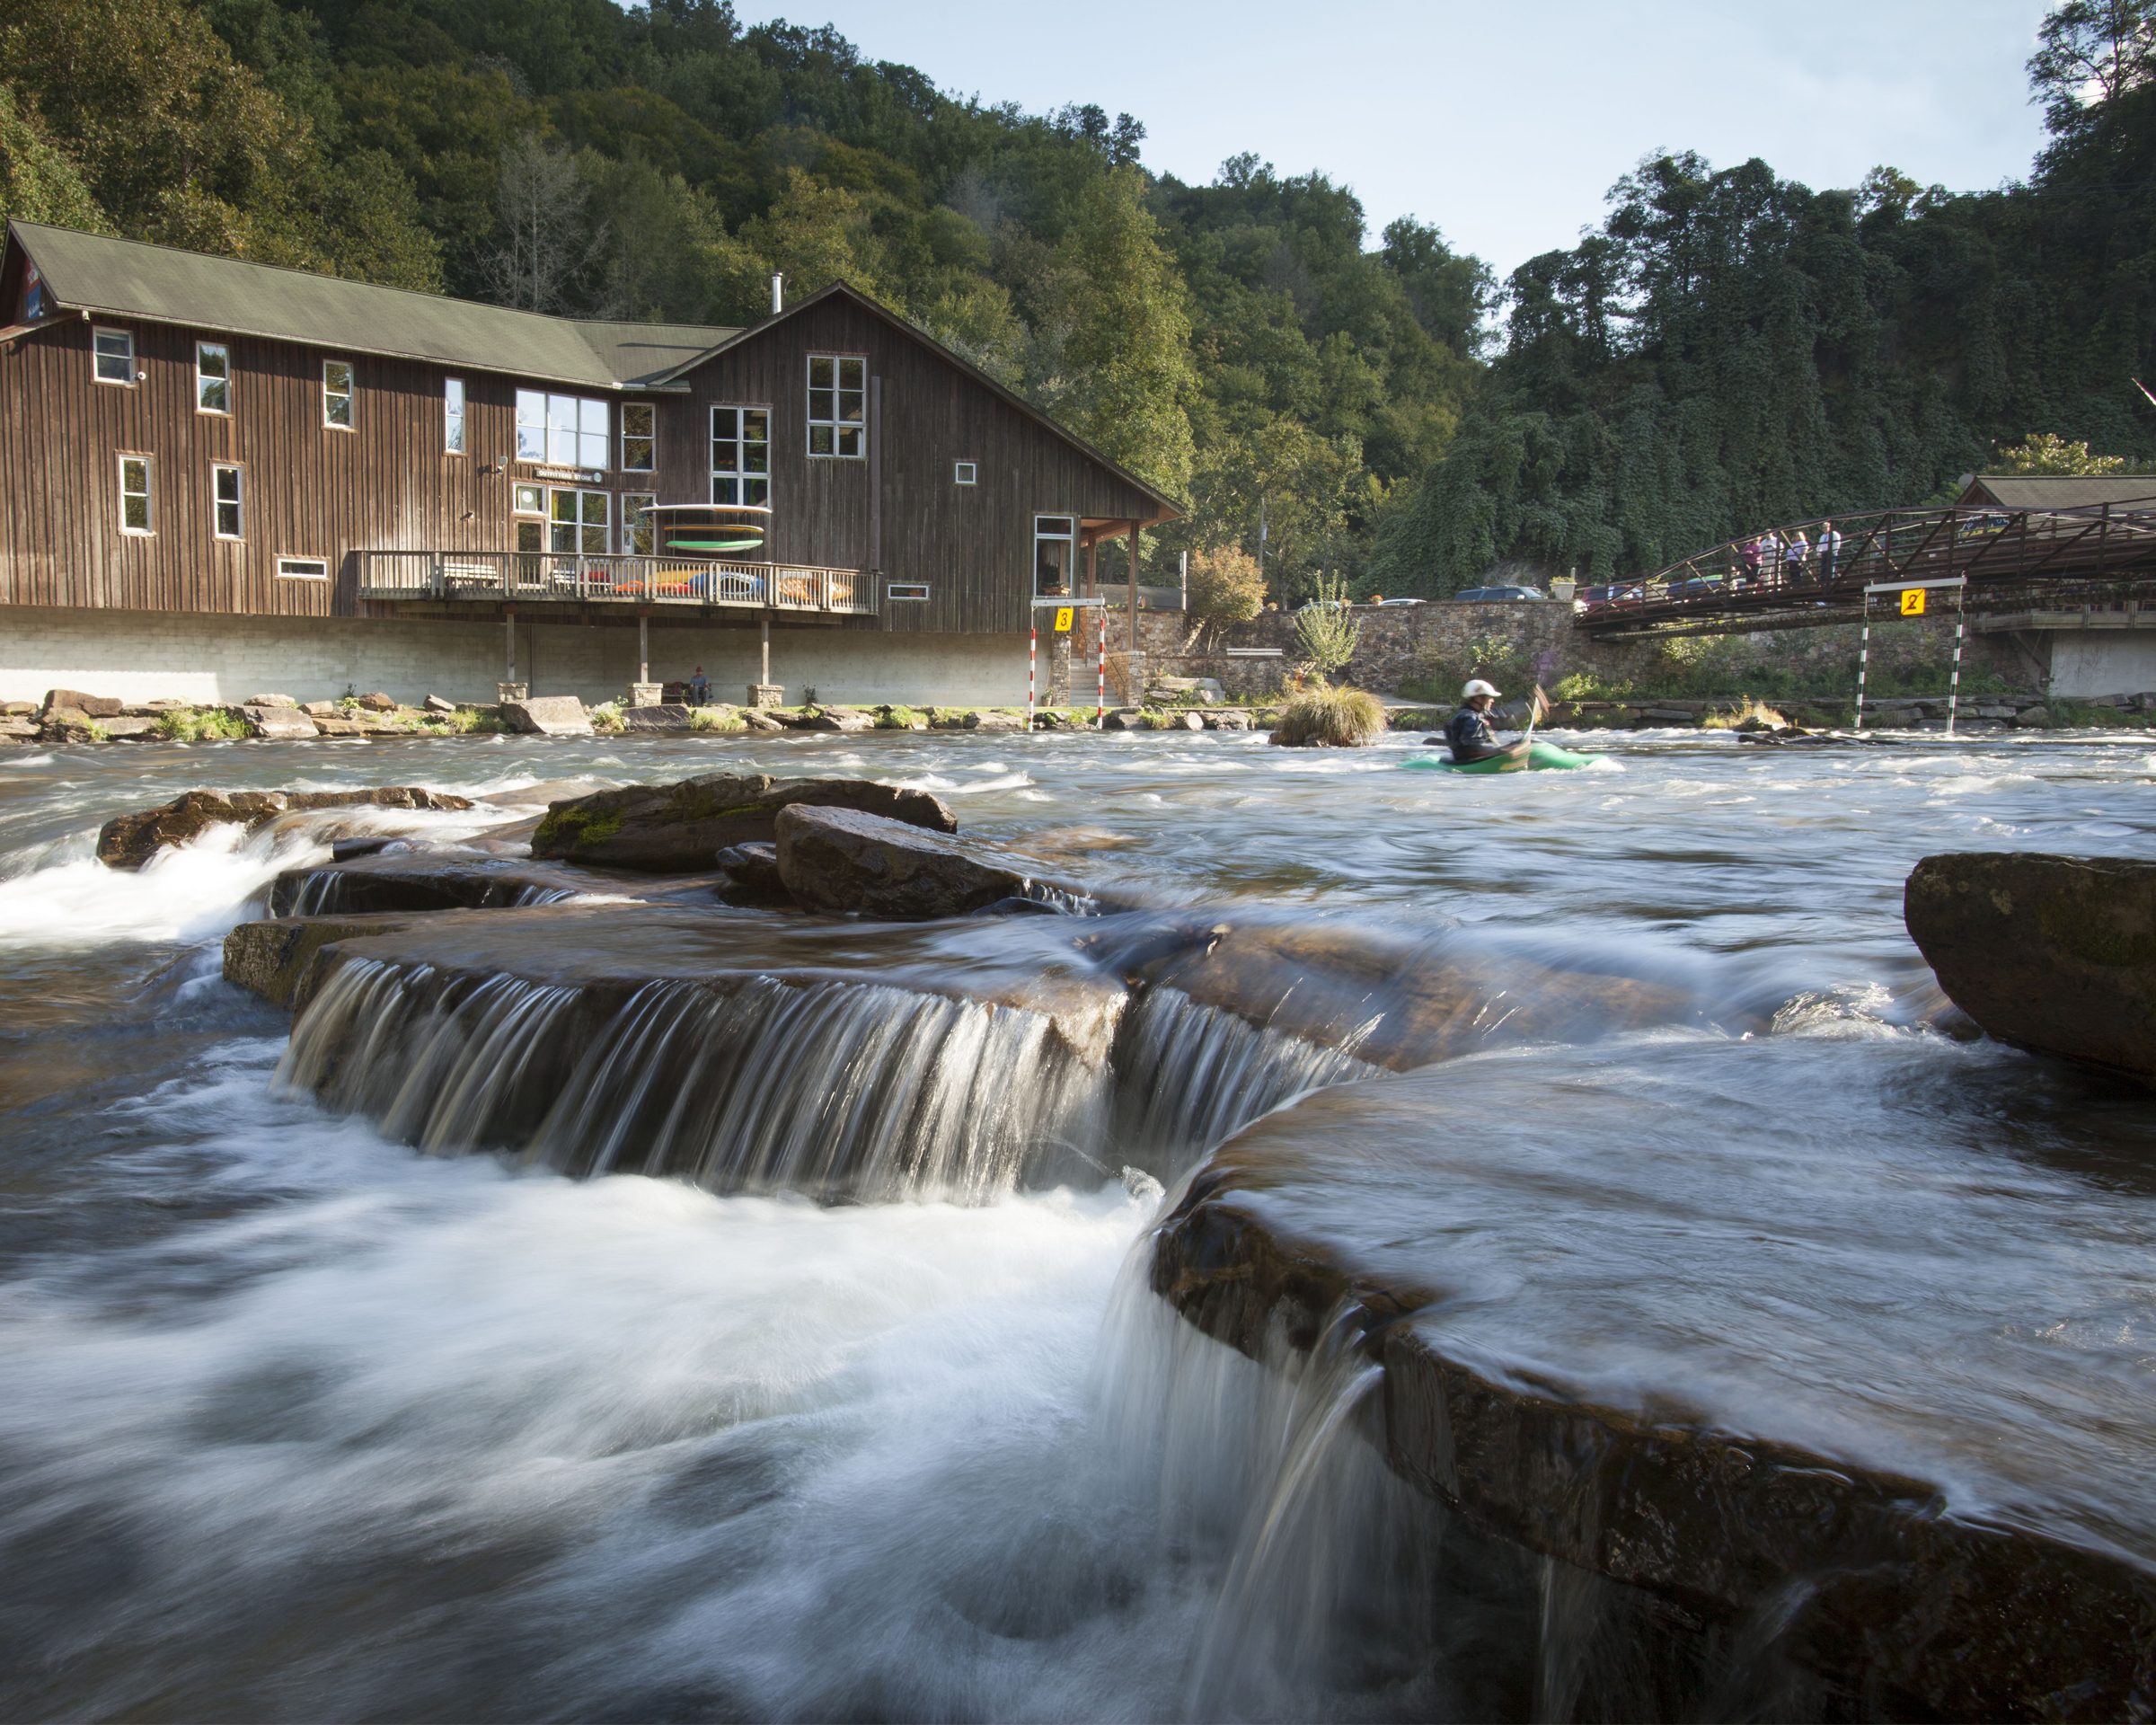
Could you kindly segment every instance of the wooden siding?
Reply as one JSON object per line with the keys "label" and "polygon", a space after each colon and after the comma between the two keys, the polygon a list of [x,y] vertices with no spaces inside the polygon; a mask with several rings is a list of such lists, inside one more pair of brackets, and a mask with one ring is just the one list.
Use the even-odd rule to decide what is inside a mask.
{"label": "wooden siding", "polygon": [[[0,604],[299,616],[361,614],[358,553],[367,550],[513,551],[512,485],[546,482],[514,460],[514,394],[548,383],[146,323],[130,323],[141,381],[125,387],[94,382],[90,323],[72,316],[0,348]],[[691,374],[685,394],[608,397],[615,461],[623,400],[655,401],[659,467],[654,475],[607,473],[618,544],[621,494],[649,491],[671,503],[709,499],[709,409],[717,403],[768,407],[772,415],[772,560],[881,572],[887,581],[926,582],[928,602],[901,602],[845,625],[924,632],[1021,632],[1029,623],[1036,513],[1119,520],[1155,514],[1151,498],[976,381],[929,344],[840,294],[752,335]],[[867,460],[808,456],[806,360],[811,351],[866,355],[875,405]],[[118,456],[146,454],[154,463],[155,531],[146,537],[120,533]],[[233,412],[216,416],[195,410],[194,343],[199,335],[230,348]],[[214,537],[210,469],[234,463],[244,472],[244,541]],[[349,357],[357,381],[354,430],[323,424],[322,362]],[[443,451],[443,383],[462,375],[466,386],[466,454]],[[278,578],[278,559],[323,558],[332,572],[326,583]],[[976,485],[953,482],[959,460],[977,464]]]}
{"label": "wooden siding", "polygon": [[[675,420],[689,420],[691,436],[668,438],[660,452],[663,501],[708,499],[708,459],[697,433],[714,405],[764,406],[773,411],[772,556],[782,561],[879,571],[887,582],[926,582],[929,601],[885,603],[884,625],[898,632],[1010,633],[1029,627],[1036,513],[1116,519],[1151,518],[1158,508],[1145,494],[982,385],[933,348],[853,300],[835,295],[741,341],[688,375],[690,412],[669,402]],[[807,358],[812,353],[863,354],[881,424],[871,424],[868,460],[811,457],[807,453]],[[953,482],[956,462],[977,463],[977,483],[968,488]],[[880,521],[871,521],[871,480],[881,482]],[[871,526],[880,526],[880,557],[871,541]]]}

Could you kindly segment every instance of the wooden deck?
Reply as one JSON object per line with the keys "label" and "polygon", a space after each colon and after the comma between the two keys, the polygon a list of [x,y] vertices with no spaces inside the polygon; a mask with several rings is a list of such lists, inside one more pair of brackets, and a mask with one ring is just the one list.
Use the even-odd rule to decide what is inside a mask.
{"label": "wooden deck", "polygon": [[876,579],[863,571],[772,562],[748,562],[637,555],[588,555],[544,553],[370,551],[360,553],[359,597],[369,602],[454,602],[461,604],[673,606],[759,612],[871,615],[878,612]]}

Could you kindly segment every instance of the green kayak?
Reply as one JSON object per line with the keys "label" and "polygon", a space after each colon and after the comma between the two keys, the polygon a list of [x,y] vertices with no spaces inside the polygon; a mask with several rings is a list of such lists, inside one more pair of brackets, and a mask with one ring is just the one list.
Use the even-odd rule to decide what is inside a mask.
{"label": "green kayak", "polygon": [[1402,763],[1404,767],[1471,774],[1490,774],[1526,770],[1567,770],[1586,767],[1603,756],[1577,754],[1545,741],[1535,740],[1524,748],[1517,745],[1503,753],[1462,765],[1455,763],[1447,756],[1417,756]]}

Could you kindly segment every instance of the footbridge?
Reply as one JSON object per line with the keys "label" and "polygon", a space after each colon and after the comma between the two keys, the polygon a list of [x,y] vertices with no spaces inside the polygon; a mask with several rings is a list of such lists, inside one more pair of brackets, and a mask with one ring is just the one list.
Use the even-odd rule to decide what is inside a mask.
{"label": "footbridge", "polygon": [[1722,633],[1811,626],[1877,615],[1882,599],[1896,615],[1895,591],[1923,590],[1925,614],[1960,609],[1974,627],[2048,632],[2065,630],[2143,631],[2156,649],[2156,477],[2146,498],[2079,507],[2018,508],[1966,501],[1947,508],[1874,511],[1789,524],[1722,544],[1631,582],[1595,590],[1577,608],[1577,627],[1598,637]]}

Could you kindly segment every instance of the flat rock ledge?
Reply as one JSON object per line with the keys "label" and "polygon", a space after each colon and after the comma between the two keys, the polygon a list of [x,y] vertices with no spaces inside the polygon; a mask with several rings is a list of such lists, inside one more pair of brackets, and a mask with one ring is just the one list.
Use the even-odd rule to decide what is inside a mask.
{"label": "flat rock ledge", "polygon": [[1949,998],[1989,1034],[2004,1042],[2065,1057],[2156,1088],[2156,862],[2007,853],[1939,854],[1922,859],[1909,877],[1904,890],[1904,924]]}
{"label": "flat rock ledge", "polygon": [[807,908],[858,912],[870,917],[895,921],[923,921],[967,916],[1008,900],[1051,906],[1070,901],[1072,894],[1038,880],[1020,864],[947,836],[856,809],[800,803],[780,809],[776,818],[775,863],[780,880],[795,900]]}
{"label": "flat rock ledge", "polygon": [[[1394,1472],[1481,1534],[1641,1591],[1656,1621],[1680,1635],[1743,1641],[1751,1625],[1772,1624],[1775,1651],[1825,1683],[1828,1714],[1886,1718],[2146,1719],[2156,1707],[2156,1575],[2127,1558],[2022,1529],[1946,1514],[1936,1486],[1758,1438],[1661,1420],[1580,1396],[1539,1371],[1419,1329],[1413,1315],[1439,1300],[1439,1292],[1362,1273],[1327,1242],[1296,1235],[1267,1191],[1321,1176],[1270,1162],[1262,1121],[1201,1164],[1153,1237],[1150,1285],[1186,1322],[1263,1364],[1281,1341],[1306,1355],[1346,1322],[1361,1351],[1383,1367],[1383,1387],[1363,1429]],[[1317,1110],[1301,1129],[1322,1134],[1361,1099],[1359,1087],[1306,1099],[1272,1122]]]}
{"label": "flat rock ledge", "polygon": [[775,781],[765,774],[701,775],[664,785],[631,785],[552,803],[532,840],[533,857],[654,873],[687,873],[711,871],[719,851],[743,845],[776,842],[779,811],[798,804],[853,809],[933,832],[955,833],[958,822],[948,807],[933,795],[862,780],[826,779]]}
{"label": "flat rock ledge", "polygon": [[384,787],[331,792],[237,792],[227,793],[192,790],[155,809],[112,818],[100,829],[97,857],[110,868],[137,871],[161,848],[185,844],[216,824],[240,824],[251,831],[288,813],[350,807],[455,811],[472,808],[470,798],[414,787]]}

